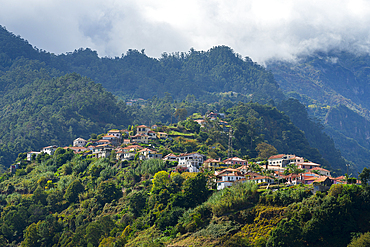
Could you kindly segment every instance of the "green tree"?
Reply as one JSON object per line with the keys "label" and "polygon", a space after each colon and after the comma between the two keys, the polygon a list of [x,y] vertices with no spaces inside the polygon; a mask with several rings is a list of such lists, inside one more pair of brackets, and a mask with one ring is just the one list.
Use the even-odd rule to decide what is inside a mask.
{"label": "green tree", "polygon": [[204,173],[199,173],[194,177],[189,178],[183,182],[183,192],[185,200],[186,206],[189,207],[194,207],[197,205],[202,203],[207,200],[209,195],[210,195],[210,191],[208,188],[208,179]]}
{"label": "green tree", "polygon": [[164,188],[166,188],[167,184],[169,184],[170,180],[170,175],[168,172],[164,171],[158,171],[154,176],[152,182],[153,183],[152,190],[153,193],[157,193]]}
{"label": "green tree", "polygon": [[358,237],[355,237],[347,247],[366,247],[370,246],[370,232],[367,232],[362,234]]}
{"label": "green tree", "polygon": [[276,148],[268,143],[262,142],[257,145],[256,150],[258,153],[258,157],[265,160],[269,158],[269,157],[278,153]]}
{"label": "green tree", "polygon": [[187,115],[187,110],[184,108],[180,108],[176,110],[174,115],[176,118],[177,116],[180,121],[181,121],[186,119]]}
{"label": "green tree", "polygon": [[104,181],[99,184],[97,190],[103,204],[105,203],[109,203],[113,200],[118,200],[121,196],[122,198],[122,190],[111,180],[107,180],[109,181]]}
{"label": "green tree", "polygon": [[359,175],[359,179],[361,180],[361,184],[364,185],[368,185],[368,184],[370,181],[370,169],[365,167],[361,173]]}
{"label": "green tree", "polygon": [[70,203],[73,203],[78,201],[78,195],[85,190],[85,189],[82,183],[77,179],[76,179],[68,186],[64,195],[65,199]]}

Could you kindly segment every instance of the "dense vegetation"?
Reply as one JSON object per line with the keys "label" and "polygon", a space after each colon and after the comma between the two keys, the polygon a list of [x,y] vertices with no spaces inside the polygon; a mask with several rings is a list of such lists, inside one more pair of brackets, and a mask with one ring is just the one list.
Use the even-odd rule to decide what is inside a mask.
{"label": "dense vegetation", "polygon": [[[0,164],[7,166],[14,160],[19,152],[37,150],[46,145],[69,145],[75,137],[88,138],[91,133],[100,133],[112,128],[125,128],[129,125],[140,124],[170,123],[182,120],[196,112],[203,114],[209,111],[225,112],[239,102],[248,102],[252,99],[274,105],[274,101],[284,99],[270,73],[247,58],[243,59],[227,47],[215,47],[206,52],[191,51],[185,54],[164,54],[161,59],[148,58],[143,52],[131,51],[119,58],[99,58],[96,53],[88,49],[57,56],[34,48],[26,41],[10,33],[5,28],[0,28],[0,64],[0,91],[3,97],[0,101],[1,110],[0,153]],[[321,156],[317,151],[308,147],[308,142],[302,141],[295,149],[291,138],[304,138],[294,126],[284,126],[290,122],[284,117],[283,125],[275,123],[281,116],[274,111],[265,111],[256,117],[258,121],[251,123],[254,112],[249,115],[234,115],[230,119],[244,129],[237,132],[240,138],[256,138],[250,142],[236,140],[234,143],[236,154],[257,158],[256,146],[263,141],[275,144],[279,152],[297,153],[329,167],[332,157],[335,162],[334,169],[342,168],[340,153],[335,157],[327,155],[327,161],[322,160]],[[119,101],[99,85],[74,73],[65,75],[64,72],[77,72],[89,76],[122,98],[131,99],[140,96],[146,98],[135,102],[130,107]],[[330,142],[319,141],[311,145],[322,153],[330,147]],[[227,138],[216,137],[211,143],[221,143],[217,147],[227,153]],[[275,134],[269,134],[269,124],[276,126]],[[291,129],[295,133],[287,139]],[[319,147],[318,143],[329,143]],[[278,143],[278,138],[286,138]],[[335,153],[335,149],[330,148],[331,153]]]}
{"label": "dense vegetation", "polygon": [[[0,177],[0,246],[7,246],[97,246],[165,246],[169,244],[173,246],[289,246],[347,246],[350,242],[365,241],[369,230],[370,211],[368,206],[370,201],[370,188],[366,185],[370,178],[368,171],[364,171],[362,178],[364,186],[354,185],[334,185],[327,194],[321,193],[312,196],[311,187],[301,186],[282,188],[274,192],[270,190],[258,190],[257,183],[241,183],[221,191],[214,191],[213,172],[195,173],[180,173],[175,171],[174,163],[160,160],[132,161],[117,161],[112,157],[99,159],[79,156],[71,151],[58,148],[53,156],[41,155],[31,162],[24,160],[25,154],[19,154],[18,159],[20,167],[15,174],[5,173]],[[176,141],[170,144],[169,149],[175,149]]]}
{"label": "dense vegetation", "polygon": [[119,58],[99,58],[97,52],[89,49],[80,49],[71,53],[56,55],[33,49],[29,43],[10,33],[4,28],[0,26],[0,40],[2,48],[0,48],[0,69],[6,70],[13,65],[15,61],[21,57],[28,59],[37,60],[44,63],[45,68],[60,75],[75,72],[92,79],[97,83],[101,83],[105,88],[116,95],[126,99],[141,98],[148,99],[155,95],[159,97],[164,97],[166,93],[170,93],[176,100],[183,99],[191,93],[204,101],[214,101],[219,93],[236,92],[239,98],[263,102],[267,102],[272,99],[277,100],[284,98],[272,75],[262,67],[255,63],[249,58],[244,59],[239,55],[234,53],[231,48],[224,46],[215,47],[206,52],[196,51],[192,49],[187,53],[163,54],[160,59],[148,58],[143,51],[130,50]]}
{"label": "dense vegetation", "polygon": [[80,136],[88,138],[90,134],[98,131],[101,132],[117,126],[125,127],[130,123],[125,104],[119,104],[112,94],[105,91],[100,85],[93,82],[76,74],[72,74],[61,77],[51,78],[43,69],[38,67],[38,62],[27,61],[24,66],[18,66],[6,72],[0,79],[2,97],[0,101],[0,114],[1,118],[0,129],[1,144],[0,149],[0,164],[7,165],[13,162],[19,152],[38,150],[47,145],[69,145],[71,141]]}

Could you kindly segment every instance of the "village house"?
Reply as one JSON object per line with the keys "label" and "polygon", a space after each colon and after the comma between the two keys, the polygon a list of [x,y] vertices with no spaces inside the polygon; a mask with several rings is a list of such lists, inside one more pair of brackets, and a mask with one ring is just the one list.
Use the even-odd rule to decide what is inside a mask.
{"label": "village house", "polygon": [[309,170],[309,171],[313,172],[315,171],[321,175],[324,176],[330,177],[331,175],[329,170],[319,167],[315,167]]}
{"label": "village house", "polygon": [[136,134],[135,136],[131,136],[131,141],[135,143],[135,142],[137,143],[141,143],[148,144],[149,142],[149,136],[145,134]]}
{"label": "village house", "polygon": [[147,134],[149,139],[157,139],[157,135],[156,132],[155,132],[151,130],[150,131],[149,130]]}
{"label": "village house", "polygon": [[99,145],[95,147],[94,146],[93,153],[92,153],[94,157],[99,158],[108,158],[113,149],[113,147],[108,144],[102,144],[104,145]]}
{"label": "village house", "polygon": [[112,135],[116,137],[117,138],[119,139],[117,140],[121,140],[122,136],[121,132],[118,130],[110,130],[109,132],[108,130],[108,135]]}
{"label": "village house", "polygon": [[203,167],[206,168],[210,168],[219,167],[222,162],[221,162],[220,158],[218,159],[212,159],[210,158],[206,160],[203,163]]}
{"label": "village house", "polygon": [[300,183],[303,183],[303,179],[301,174],[297,174],[291,173],[293,174],[290,174],[282,177],[287,180],[286,184],[292,184],[296,185]]}
{"label": "village house", "polygon": [[235,169],[237,169],[243,174],[247,174],[249,171],[249,167],[247,165],[243,165],[237,168]]}
{"label": "village house", "polygon": [[302,163],[298,163],[297,165],[299,169],[309,170],[313,168],[319,167],[322,165],[311,162],[304,162]]}
{"label": "village house", "polygon": [[73,146],[76,147],[83,147],[89,142],[82,138],[78,138],[73,141]]}
{"label": "village house", "polygon": [[203,155],[202,155],[198,153],[188,153],[190,154],[184,153],[186,154],[180,154],[177,159],[179,163],[178,166],[183,167],[187,167],[190,173],[191,172],[199,172],[199,167],[202,165],[203,161]]}
{"label": "village house", "polygon": [[19,168],[18,164],[14,164],[10,166],[10,171],[11,173],[15,173],[18,168]]}
{"label": "village house", "polygon": [[232,157],[234,158],[229,158],[223,161],[224,164],[229,165],[247,165],[247,161],[237,157]]}
{"label": "village house", "polygon": [[148,127],[144,125],[139,125],[141,126],[137,126],[137,134],[143,134],[148,135],[148,132],[152,130]]}
{"label": "village house", "polygon": [[155,159],[162,159],[162,155],[161,153],[157,153],[157,152],[148,148],[145,148],[139,151],[140,157],[139,155],[140,160]]}
{"label": "village house", "polygon": [[234,182],[238,181],[245,178],[244,177],[243,174],[238,170],[236,169],[228,168],[219,172],[215,172],[217,186],[217,190],[221,190],[227,187],[228,187],[232,186]]}
{"label": "village house", "polygon": [[41,152],[40,152],[31,151],[27,153],[27,155],[26,159],[29,161],[31,161],[33,155],[35,155],[35,159]]}
{"label": "village house", "polygon": [[[274,179],[267,176],[263,176],[259,175],[260,176],[249,177],[251,178],[246,177],[245,180],[251,181],[254,181],[256,183],[265,183],[272,184],[276,181]],[[244,182],[244,180],[242,181],[240,182]]]}
{"label": "village house", "polygon": [[321,177],[316,179],[313,183],[313,192],[316,193],[318,191],[328,191],[333,183],[333,182],[330,178],[325,176],[321,176]]}
{"label": "village house", "polygon": [[201,127],[205,127],[206,123],[206,121],[202,119],[196,119],[198,120],[193,120],[201,126]]}
{"label": "village house", "polygon": [[52,146],[49,146],[42,148],[41,152],[49,154],[49,155],[53,155],[56,150],[58,147],[59,146],[54,145],[50,145]]}
{"label": "village house", "polygon": [[123,142],[124,145],[127,145],[131,143],[130,140],[131,139],[124,139]]}
{"label": "village house", "polygon": [[167,155],[163,158],[164,161],[168,160],[169,161],[178,161],[178,156],[174,154],[171,153]]}
{"label": "village house", "polygon": [[268,162],[268,166],[279,166],[281,168],[285,167],[285,166],[291,162],[291,158],[293,158],[296,156],[294,155],[278,154],[280,155],[276,155],[269,157]]}
{"label": "village house", "polygon": [[107,140],[111,142],[109,143],[115,146],[119,145],[120,143],[120,137],[119,139],[116,135],[112,134],[107,134],[109,135],[104,135],[102,138],[102,140]]}
{"label": "village house", "polygon": [[156,134],[158,139],[167,139],[168,138],[168,134],[165,132],[157,132]]}

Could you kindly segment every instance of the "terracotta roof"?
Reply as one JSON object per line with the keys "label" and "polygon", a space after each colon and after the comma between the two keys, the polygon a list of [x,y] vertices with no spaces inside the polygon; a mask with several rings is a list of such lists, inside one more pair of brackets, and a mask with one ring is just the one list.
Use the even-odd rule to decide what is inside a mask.
{"label": "terracotta roof", "polygon": [[244,160],[238,157],[231,157],[233,158],[229,158],[223,161],[223,162],[234,161],[239,161],[246,162],[246,160]]}
{"label": "terracotta roof", "polygon": [[314,183],[318,183],[323,182],[328,179],[329,179],[329,177],[323,176],[322,176],[318,178],[314,181]]}
{"label": "terracotta roof", "polygon": [[276,159],[281,158],[287,155],[283,154],[278,154],[280,155],[275,155],[268,158],[269,159]]}
{"label": "terracotta roof", "polygon": [[108,135],[104,135],[103,138],[105,137],[118,138],[116,136],[109,134]]}
{"label": "terracotta roof", "polygon": [[195,152],[191,153],[182,153],[178,155],[178,157],[185,156],[189,156],[193,154],[196,154],[201,155],[198,153]]}
{"label": "terracotta roof", "polygon": [[219,163],[222,161],[218,160],[209,158],[209,159],[206,160],[202,163]]}
{"label": "terracotta roof", "polygon": [[231,172],[232,173],[236,172],[240,173],[240,171],[236,169],[231,168],[227,168],[227,169],[222,170],[218,172],[215,172],[215,175],[218,176],[223,173],[227,172]]}
{"label": "terracotta roof", "polygon": [[137,126],[137,128],[150,128],[144,125],[139,125],[141,126]]}
{"label": "terracotta roof", "polygon": [[122,149],[140,149],[140,150],[144,148],[138,145],[131,145],[129,146],[128,146]]}
{"label": "terracotta roof", "polygon": [[177,155],[171,153],[165,156],[166,157],[177,157]]}
{"label": "terracotta roof", "polygon": [[216,176],[244,176],[238,172],[237,173],[233,172],[235,173],[223,174],[220,175],[220,174]]}
{"label": "terracotta roof", "polygon": [[109,140],[105,140],[101,139],[101,140],[95,142],[98,143],[103,143],[101,142],[106,143],[111,143],[111,141]]}

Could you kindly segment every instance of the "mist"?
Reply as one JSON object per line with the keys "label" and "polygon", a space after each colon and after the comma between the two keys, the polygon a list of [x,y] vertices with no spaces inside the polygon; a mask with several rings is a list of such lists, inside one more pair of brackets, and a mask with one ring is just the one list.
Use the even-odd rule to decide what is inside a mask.
{"label": "mist", "polygon": [[271,59],[293,60],[300,55],[306,55],[316,51],[327,51],[333,49],[369,53],[370,37],[368,29],[370,22],[370,3],[366,1],[310,1],[296,0],[292,1],[260,0],[210,1],[201,0],[175,1],[165,0],[159,1],[141,0],[113,1],[83,0],[79,1],[59,0],[49,1],[45,0],[11,1],[0,0],[0,25],[5,26],[7,30],[29,41],[32,45],[44,50],[58,54],[73,51],[80,48],[90,48],[97,51],[100,56],[119,57],[129,49],[145,50],[146,55],[159,58],[163,52],[189,51],[190,47],[196,50],[206,50],[218,45],[227,45],[244,57],[248,56],[259,64]]}

